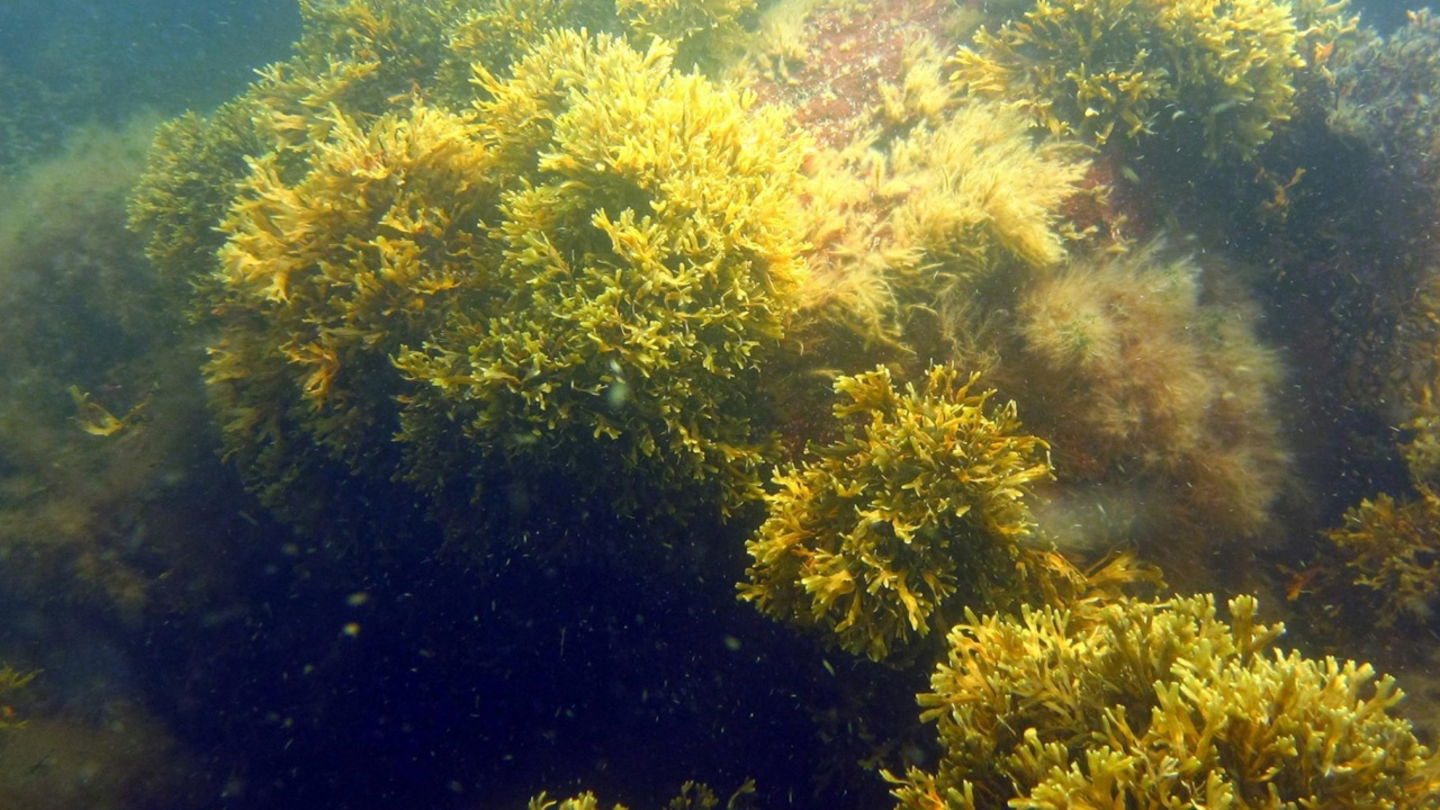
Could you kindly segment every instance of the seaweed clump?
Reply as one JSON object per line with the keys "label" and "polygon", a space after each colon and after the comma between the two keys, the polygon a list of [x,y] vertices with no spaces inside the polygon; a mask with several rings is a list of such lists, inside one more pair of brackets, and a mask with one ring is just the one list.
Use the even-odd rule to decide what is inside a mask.
{"label": "seaweed clump", "polygon": [[205,374],[229,455],[238,461],[251,487],[290,522],[322,529],[337,498],[317,496],[353,482],[380,493],[397,480],[417,488],[451,527],[474,528],[476,502],[491,525],[525,517],[518,504],[541,490],[628,516],[735,507],[759,496],[758,471],[770,440],[755,405],[757,370],[784,333],[803,268],[798,227],[790,207],[805,141],[792,136],[783,110],[754,108],[750,96],[671,69],[673,48],[658,40],[641,52],[615,37],[566,31],[545,35],[502,77],[475,63],[477,97],[458,113],[421,102],[371,118],[335,107],[306,124],[316,136],[252,158],[221,223],[217,267],[193,286],[214,333]]}
{"label": "seaweed clump", "polygon": [[[720,805],[720,799],[707,784],[687,780],[675,796],[665,804],[665,810],[713,810]],[[528,810],[599,810],[602,806],[593,792],[586,791],[572,797],[561,800],[548,797],[545,791],[531,798],[528,804]],[[725,806],[726,810],[740,810],[752,806],[755,789],[753,781],[748,780],[728,797]],[[624,805],[616,803],[613,810],[626,810]]]}
{"label": "seaweed clump", "polygon": [[934,775],[914,767],[895,781],[899,808],[1204,807],[1231,808],[1432,806],[1440,797],[1440,783],[1430,751],[1417,740],[1410,724],[1390,713],[1403,695],[1389,676],[1377,676],[1371,665],[1269,650],[1284,626],[1257,623],[1255,599],[1243,595],[1229,602],[1230,624],[1218,620],[1212,596],[1196,596],[1153,603],[1124,599],[1105,606],[1083,605],[1079,610],[1025,609],[1021,617],[971,617],[949,633],[950,654],[932,676],[932,691],[921,695],[922,718],[936,723],[945,753]]}
{"label": "seaweed clump", "polygon": [[[587,791],[562,800],[550,798],[543,792],[531,799],[528,804],[528,810],[598,810],[601,806],[597,798],[592,792]],[[615,810],[625,810],[625,806],[618,803],[614,805]]]}
{"label": "seaweed clump", "polygon": [[23,727],[24,719],[18,719],[17,714],[9,702],[11,693],[24,689],[39,673],[35,671],[24,672],[4,664],[0,669],[0,702],[0,720],[0,730]]}
{"label": "seaweed clump", "polygon": [[1246,0],[1040,0],[1020,18],[976,32],[972,46],[958,49],[952,79],[972,93],[999,99],[1020,99],[1038,124],[1055,133],[1075,134],[1097,145],[1138,141],[1163,130],[1193,133],[1200,151],[1209,161],[1249,160],[1295,112],[1297,76],[1313,50],[1323,51],[1354,24],[1341,16],[1344,5]]}
{"label": "seaweed clump", "polygon": [[1403,303],[1393,328],[1387,335],[1388,362],[1378,365],[1383,385],[1379,391],[1400,440],[1395,450],[1403,463],[1410,492],[1397,495],[1382,491],[1348,508],[1337,526],[1323,533],[1327,542],[1308,577],[1327,602],[1340,607],[1365,626],[1420,628],[1433,622],[1440,596],[1440,484],[1440,412],[1435,393],[1440,384],[1440,319],[1440,272],[1428,267]]}
{"label": "seaweed clump", "polygon": [[1160,527],[1205,541],[1259,537],[1272,525],[1272,512],[1289,479],[1289,458],[1274,405],[1283,373],[1278,357],[1256,335],[1257,314],[1242,292],[1188,258],[1167,256],[1163,242],[1154,241],[1115,257],[1074,263],[1023,290],[1016,323],[1017,345],[1005,356],[997,375],[1027,407],[1030,419],[1061,450],[1057,472],[1062,483],[1099,485],[1111,500],[1108,521],[1130,523],[1125,533],[1143,538]]}
{"label": "seaweed clump", "polygon": [[1433,618],[1440,586],[1440,496],[1428,486],[1420,485],[1415,496],[1398,500],[1384,492],[1347,510],[1339,527],[1326,531],[1325,536],[1343,559],[1348,583],[1363,590],[1370,608],[1367,614],[1382,628],[1392,627],[1398,622],[1424,624]]}
{"label": "seaweed clump", "polygon": [[[188,284],[202,284],[218,268],[214,255],[220,241],[215,232],[248,172],[246,160],[272,156],[284,172],[303,172],[311,143],[328,140],[338,112],[362,126],[385,114],[404,114],[415,102],[457,113],[475,101],[475,68],[502,73],[546,34],[568,28],[630,36],[643,50],[654,36],[647,29],[619,27],[615,4],[609,0],[456,0],[416,3],[409,0],[300,0],[302,32],[289,59],[266,66],[248,90],[207,117],[191,112],[163,124],[157,132],[149,168],[130,201],[130,225],[145,236],[146,252],[171,287],[183,294]],[[690,32],[702,36],[744,12],[743,0],[714,0],[702,22],[672,31],[679,38]]]}
{"label": "seaweed clump", "polygon": [[770,516],[745,547],[753,559],[740,595],[768,614],[805,627],[819,627],[842,649],[880,661],[937,626],[948,607],[991,604],[1016,581],[1022,540],[1032,525],[1023,497],[1029,485],[1050,476],[1047,446],[1042,440],[1021,433],[1013,402],[995,408],[988,402],[995,392],[973,393],[978,374],[963,381],[955,367],[939,365],[931,367],[921,390],[910,384],[898,391],[886,368],[836,379],[834,417],[844,426],[842,439],[809,451],[809,460],[776,471],[777,490],[766,497]]}
{"label": "seaweed clump", "polygon": [[421,346],[398,353],[395,365],[415,388],[405,395],[402,441],[413,444],[412,477],[434,483],[428,461],[454,443],[439,432],[458,424],[489,472],[512,488],[519,482],[559,478],[626,514],[686,511],[692,494],[726,512],[759,496],[759,471],[770,443],[758,397],[758,372],[779,344],[795,306],[795,290],[805,273],[797,221],[791,206],[806,140],[794,137],[783,110],[753,108],[753,97],[671,69],[672,49],[658,40],[644,53],[612,38],[563,33],[544,38],[504,81],[481,75],[486,98],[476,106],[482,140],[499,161],[498,176],[507,178],[490,238],[498,254],[482,275],[481,287]]}

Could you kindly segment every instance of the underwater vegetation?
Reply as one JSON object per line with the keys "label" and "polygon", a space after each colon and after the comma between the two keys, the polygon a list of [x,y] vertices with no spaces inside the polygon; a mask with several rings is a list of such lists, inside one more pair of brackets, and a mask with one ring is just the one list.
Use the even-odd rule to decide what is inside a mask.
{"label": "underwater vegetation", "polygon": [[1422,807],[1440,800],[1440,783],[1431,751],[1419,742],[1409,724],[1391,713],[1403,695],[1390,678],[1354,661],[1309,658],[1273,647],[1284,626],[1256,622],[1256,599],[1244,595],[1228,601],[1229,623],[1218,619],[1213,597],[1196,595],[1151,603],[1123,598],[1110,604],[1086,603],[1074,609],[1025,608],[1020,616],[971,617],[950,632],[948,658],[935,669],[930,691],[920,696],[924,720],[935,723],[944,753],[935,773],[912,767],[903,777],[892,776],[899,808],[1025,808],[1202,806],[1220,808],[1336,807]]}
{"label": "underwater vegetation", "polygon": [[[687,780],[682,786],[678,794],[664,805],[664,810],[711,810],[719,806],[719,799],[708,785]],[[602,806],[592,792],[586,791],[575,796],[561,800],[550,798],[543,792],[529,801],[528,810],[596,810]],[[738,810],[752,806],[753,783],[748,781],[729,797],[725,805],[726,810]],[[625,810],[625,806],[618,803],[614,805],[615,810]]]}
{"label": "underwater vegetation", "polygon": [[0,205],[0,344],[0,482],[0,554],[5,592],[87,604],[134,624],[152,599],[159,598],[151,580],[157,569],[185,569],[193,587],[208,577],[185,547],[196,535],[175,530],[179,511],[160,506],[165,496],[191,490],[187,470],[211,461],[206,421],[193,373],[198,355],[173,337],[180,315],[166,310],[135,236],[123,228],[124,199],[141,172],[153,119],[143,115],[121,130],[94,127],[74,132],[65,149],[6,182],[5,202]]}
{"label": "underwater vegetation", "polygon": [[[126,195],[143,171],[154,118],[141,114],[120,128],[89,126],[72,131],[63,147],[4,180],[0,216],[0,404],[0,595],[7,620],[0,642],[0,657],[19,669],[0,672],[0,725],[23,718],[25,730],[6,737],[0,756],[0,806],[77,808],[198,807],[208,793],[206,770],[170,717],[147,701],[121,661],[135,636],[150,634],[161,623],[204,623],[203,611],[232,592],[241,544],[255,544],[260,532],[236,530],[239,490],[218,460],[196,370],[203,355],[179,335],[184,313],[169,307],[142,253],[141,239],[124,228]],[[48,673],[19,692],[8,690],[37,670]]]}
{"label": "underwater vegetation", "polygon": [[778,620],[817,632],[824,642],[856,655],[902,667],[928,650],[917,642],[950,626],[965,611],[1013,610],[1021,603],[1068,604],[1077,600],[1115,597],[1126,586],[1158,583],[1158,572],[1127,554],[1115,555],[1085,572],[1054,550],[1037,531],[1027,501],[1035,484],[1052,478],[1048,444],[1022,432],[1014,402],[991,404],[995,390],[975,391],[980,374],[964,376],[952,365],[932,365],[919,388],[909,382],[899,389],[886,368],[835,379],[833,414],[842,434],[827,445],[810,445],[799,461],[775,469],[774,485],[766,495],[767,518],[744,546],[751,559],[739,596]]}
{"label": "underwater vegetation", "polygon": [[1114,256],[1072,262],[1022,290],[1015,320],[1016,347],[1003,355],[996,373],[1006,391],[1026,405],[1033,425],[1055,445],[1060,482],[1122,492],[1139,486],[1144,492],[1111,504],[1114,529],[1131,520],[1130,534],[1139,538],[1155,535],[1240,539],[1258,537],[1268,526],[1274,504],[1288,481],[1289,454],[1275,407],[1283,372],[1278,355],[1261,343],[1256,333],[1258,313],[1243,291],[1157,239]]}
{"label": "underwater vegetation", "polygon": [[[658,514],[679,507],[698,477],[717,483],[702,499],[725,511],[755,497],[766,434],[754,421],[755,370],[781,338],[802,272],[798,227],[789,206],[805,141],[793,138],[778,110],[753,110],[747,95],[671,69],[672,50],[658,41],[643,53],[610,36],[563,32],[544,36],[501,78],[477,64],[474,109],[451,113],[419,103],[364,122],[333,109],[315,117],[311,138],[247,160],[219,230],[224,239],[212,271],[177,268],[198,278],[196,307],[215,328],[206,375],[228,449],[267,504],[296,518],[314,499],[302,482],[346,474],[407,481],[462,513],[471,497],[504,511],[518,487],[550,476],[625,513]],[[162,134],[150,178],[137,197],[132,220],[152,235],[151,257],[182,263],[204,253],[203,210],[187,204],[190,170],[164,151],[173,143],[204,164],[228,154],[187,133],[184,122]],[[167,234],[178,235],[181,248],[155,247]],[[450,425],[459,425],[469,442],[456,444]]]}
{"label": "underwater vegetation", "polygon": [[[248,172],[247,159],[273,154],[289,169],[293,159],[303,162],[308,139],[325,140],[334,110],[361,124],[385,112],[401,113],[419,100],[457,113],[475,100],[475,66],[501,72],[547,32],[569,26],[599,33],[616,19],[613,4],[572,0],[456,0],[419,4],[398,0],[305,0],[299,3],[301,31],[290,58],[264,67],[251,87],[207,116],[189,112],[161,125],[145,178],[136,188],[130,204],[131,226],[145,237],[146,250],[161,277],[180,284],[200,283],[216,269],[214,253],[220,241],[213,233],[238,193],[238,184]],[[709,9],[713,4],[697,3],[686,6]],[[647,35],[637,45],[643,49],[651,41]]]}
{"label": "underwater vegetation", "polygon": [[1045,442],[1021,433],[1013,402],[998,406],[987,403],[995,392],[971,393],[979,375],[964,380],[953,366],[933,366],[918,390],[912,383],[898,390],[886,369],[836,378],[834,418],[845,426],[842,439],[810,450],[804,462],[775,471],[776,491],[767,495],[768,517],[745,547],[753,560],[739,593],[766,613],[803,627],[819,627],[846,651],[880,661],[916,637],[927,635],[945,615],[958,615],[959,606],[995,604],[995,592],[1013,588],[1022,564],[1020,540],[1033,528],[1023,498],[1032,483],[1050,476]]}
{"label": "underwater vegetation", "polygon": [[803,186],[810,280],[801,288],[805,325],[812,323],[820,341],[858,340],[864,347],[888,347],[888,355],[923,361],[948,356],[964,338],[951,329],[957,313],[987,287],[1009,287],[1064,259],[1078,236],[1061,215],[1063,203],[1077,195],[1088,164],[1075,145],[1055,138],[1035,144],[1020,113],[991,102],[950,100],[932,123],[923,118],[880,145],[872,132],[839,149],[822,149],[810,156]]}
{"label": "underwater vegetation", "polygon": [[1440,302],[1440,277],[1432,270],[1426,272],[1404,304],[1387,345],[1383,395],[1397,440],[1393,451],[1403,463],[1410,491],[1399,494],[1379,492],[1346,509],[1338,524],[1324,532],[1326,543],[1314,564],[1314,589],[1331,604],[1341,605],[1347,619],[1384,628],[1423,628],[1432,622],[1440,589],[1434,566],[1440,557],[1440,499],[1434,490],[1440,483],[1440,418],[1433,398],[1440,375],[1436,352],[1440,334],[1434,315]]}
{"label": "underwater vegetation", "polygon": [[[759,495],[758,469],[765,457],[763,415],[756,411],[758,374],[784,334],[806,266],[799,261],[800,235],[792,206],[805,140],[796,137],[779,110],[752,108],[748,95],[716,86],[702,76],[672,73],[667,49],[657,44],[644,54],[608,37],[590,43],[578,34],[549,36],[515,67],[511,80],[491,82],[479,109],[484,141],[502,161],[498,171],[517,180],[504,191],[491,239],[501,252],[480,292],[424,345],[400,354],[396,367],[419,387],[405,398],[403,443],[439,433],[431,425],[459,424],[476,449],[510,480],[564,473],[623,513],[659,514],[683,506],[685,492],[705,491],[726,512]],[[417,445],[417,460],[442,450]]]}
{"label": "underwater vegetation", "polygon": [[[1424,625],[1434,616],[1436,598],[1440,593],[1436,565],[1440,557],[1440,496],[1422,483],[1412,497],[1397,499],[1385,493],[1364,499],[1345,513],[1339,526],[1324,533],[1344,563],[1344,570],[1335,574],[1351,585],[1363,589],[1368,594],[1366,615],[1383,629],[1397,624]],[[1348,600],[1349,610],[1354,610],[1357,599]]]}
{"label": "underwater vegetation", "polygon": [[165,723],[135,702],[114,702],[104,707],[100,718],[64,711],[27,717],[23,728],[5,734],[3,751],[0,755],[0,800],[12,807],[59,808],[89,808],[111,810],[171,806],[200,807],[210,795],[202,781],[200,764]]}
{"label": "underwater vegetation", "polygon": [[[1227,231],[1253,207],[1221,209],[1195,234],[1178,197],[1199,208],[1264,188],[1288,238],[1351,202],[1283,161],[1312,130],[1394,165],[1393,177],[1431,206],[1435,23],[1423,12],[1390,41],[1358,36],[1344,4],[1302,0],[1003,0],[990,4],[830,0],[300,0],[300,40],[230,103],[160,124],[142,173],[138,145],[150,123],[17,177],[0,212],[0,383],[0,595],[21,605],[31,644],[94,625],[42,663],[48,673],[94,666],[93,680],[76,676],[0,757],[0,806],[53,744],[69,753],[14,798],[31,807],[97,762],[103,774],[65,806],[207,806],[279,806],[334,792],[337,807],[520,805],[542,810],[597,809],[597,794],[658,806],[681,776],[738,782],[756,767],[765,803],[898,804],[902,807],[1436,806],[1434,759],[1403,720],[1396,685],[1364,664],[1280,651],[1249,596],[1214,607],[1242,587],[1281,589],[1271,564],[1324,547],[1326,575],[1387,631],[1430,622],[1437,537],[1436,293],[1417,223],[1401,274],[1426,281],[1385,292],[1370,410],[1388,407],[1412,490],[1318,477],[1309,466],[1349,424],[1288,436],[1295,394],[1335,382],[1288,371],[1311,289],[1270,279],[1310,269],[1338,284],[1374,257],[1345,255],[1329,231],[1290,255],[1269,222]],[[1216,594],[1148,602],[1122,594],[1133,584],[1162,588],[1165,575]],[[720,806],[710,789],[689,782],[668,808]],[[1286,499],[1310,483],[1349,512]],[[917,724],[908,680],[934,670]],[[1211,173],[1216,186],[1170,182]],[[965,25],[989,22],[962,47]]]}
{"label": "underwater vegetation", "polygon": [[25,688],[39,673],[35,671],[23,672],[8,665],[2,665],[0,669],[0,700],[4,701],[0,706],[0,729],[11,729],[23,727],[25,720],[19,719],[11,703],[13,699],[12,693]]}
{"label": "underwater vegetation", "polygon": [[[531,800],[528,805],[529,810],[595,810],[601,806],[593,793],[587,792],[561,800],[548,798],[543,792]],[[624,805],[615,804],[616,810],[623,810]]]}
{"label": "underwater vegetation", "polygon": [[[919,376],[930,362],[946,361],[985,372],[987,381],[1020,406],[1036,433],[1055,443],[1058,486],[1047,486],[1041,521],[1064,547],[1099,547],[1177,527],[1202,546],[1261,536],[1289,480],[1290,457],[1275,408],[1282,375],[1279,358],[1256,335],[1259,313],[1248,291],[1217,266],[1206,272],[1158,239],[1130,245],[1124,213],[1109,206],[1102,166],[1070,135],[1035,138],[1025,112],[946,83],[937,45],[913,38],[901,50],[897,66],[904,78],[878,94],[871,116],[847,145],[822,146],[807,159],[803,194],[810,280],[801,288],[802,310],[793,333],[803,355],[873,358]],[[809,412],[829,407],[822,393],[797,397]],[[819,59],[820,43],[806,43],[797,58]],[[835,123],[822,119],[821,131],[833,141]],[[1106,527],[1078,512],[1099,513]],[[1188,544],[1166,543],[1183,554]]]}
{"label": "underwater vegetation", "polygon": [[958,48],[951,79],[969,93],[1021,103],[1037,124],[1056,134],[1073,134],[1099,146],[1133,143],[1163,131],[1211,161],[1250,160],[1293,114],[1299,72],[1308,68],[1314,54],[1327,53],[1338,36],[1354,27],[1354,20],[1343,17],[1345,2],[1326,4],[1313,0],[1295,4],[1273,0],[1039,0],[1023,17],[977,31],[972,45]]}
{"label": "underwater vegetation", "polygon": [[1335,102],[1329,112],[1327,123],[1333,131],[1357,140],[1376,155],[1389,170],[1408,179],[1409,192],[1425,194],[1433,207],[1436,184],[1440,184],[1440,163],[1435,154],[1436,138],[1440,136],[1440,116],[1430,98],[1440,83],[1440,22],[1428,8],[1408,12],[1407,23],[1385,38],[1372,35],[1350,53],[1336,70]]}

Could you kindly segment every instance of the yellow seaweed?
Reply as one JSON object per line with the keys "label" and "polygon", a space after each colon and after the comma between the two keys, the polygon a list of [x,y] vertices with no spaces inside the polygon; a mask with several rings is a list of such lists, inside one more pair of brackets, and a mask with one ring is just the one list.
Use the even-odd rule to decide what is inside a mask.
{"label": "yellow seaweed", "polygon": [[1198,596],[1153,603],[1124,599],[1072,609],[1025,609],[1020,617],[971,615],[949,633],[950,654],[932,676],[931,691],[921,695],[922,718],[935,723],[945,752],[935,774],[913,767],[903,778],[888,774],[901,808],[1031,808],[1196,806],[1234,808],[1431,806],[1440,796],[1440,782],[1432,753],[1417,741],[1409,724],[1390,713],[1402,696],[1392,679],[1353,661],[1308,658],[1272,649],[1284,626],[1256,622],[1256,600],[1243,596],[1229,601],[1230,623],[1219,620],[1212,596]]}
{"label": "yellow seaweed", "polygon": [[1250,159],[1295,112],[1296,83],[1310,49],[1329,43],[1355,24],[1341,16],[1345,3],[1305,5],[1300,22],[1291,3],[1266,0],[1039,0],[1022,18],[976,32],[972,46],[961,47],[955,55],[952,79],[965,91],[990,98],[1013,99],[1043,127],[1056,134],[1076,134],[1098,145],[1138,141],[1159,131],[1198,131],[1199,151],[1211,161]]}
{"label": "yellow seaweed", "polygon": [[774,617],[806,627],[816,627],[843,649],[880,661],[933,629],[937,615],[946,604],[984,604],[1015,581],[1020,538],[1031,529],[1023,496],[1032,483],[1050,476],[1046,444],[1037,438],[1020,434],[1013,403],[995,407],[988,402],[994,392],[971,393],[978,377],[963,379],[953,366],[933,366],[920,390],[912,385],[897,390],[885,368],[836,380],[834,414],[845,432],[839,442],[810,450],[811,459],[775,471],[776,490],[765,497],[770,516],[745,546],[752,559],[739,595]]}

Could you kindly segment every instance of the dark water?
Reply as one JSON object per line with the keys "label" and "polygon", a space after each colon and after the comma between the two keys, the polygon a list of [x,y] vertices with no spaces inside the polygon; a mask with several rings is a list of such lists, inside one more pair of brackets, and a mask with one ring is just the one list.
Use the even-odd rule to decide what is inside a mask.
{"label": "dark water", "polygon": [[[688,779],[709,783],[722,800],[752,779],[758,806],[888,807],[894,803],[877,768],[936,767],[942,750],[914,705],[941,651],[940,640],[898,665],[873,664],[767,617],[734,596],[746,573],[745,541],[765,517],[753,503],[726,522],[710,513],[642,539],[648,524],[601,513],[476,554],[428,519],[420,494],[319,461],[325,533],[270,513],[234,458],[221,458],[221,429],[205,401],[205,342],[124,225],[125,198],[140,173],[154,123],[193,110],[207,113],[246,90],[258,67],[286,58],[301,29],[296,4],[286,0],[8,3],[0,16],[0,262],[0,660],[39,677],[0,703],[29,724],[0,736],[0,808],[517,808],[542,791],[562,797],[593,789],[604,803],[660,808]],[[1332,605],[1291,604],[1284,595],[1348,508],[1377,492],[1406,493],[1414,480],[1399,452],[1405,406],[1369,392],[1362,355],[1383,363],[1400,314],[1384,305],[1432,274],[1437,172],[1412,176],[1402,168],[1437,158],[1379,148],[1312,117],[1283,135],[1285,173],[1303,167],[1288,221],[1245,215],[1279,186],[1254,191],[1252,166],[1223,173],[1160,137],[1115,174],[1136,170],[1146,182],[1117,182],[1117,209],[1207,263],[1232,262],[1233,274],[1204,292],[1209,306],[1242,287],[1259,337],[1285,365],[1278,421],[1293,472],[1262,528],[1240,533],[1247,544],[1214,547],[1166,572],[1176,582],[1223,592],[1261,590],[1307,652],[1371,657],[1405,671],[1422,737],[1434,734],[1428,646],[1436,622],[1420,616],[1426,642],[1331,636]],[[1134,525],[1171,530],[1181,510],[1145,480]],[[1353,6],[1382,36],[1406,23],[1401,6],[1376,0]],[[540,507],[570,516],[595,506],[563,488],[547,490]],[[82,403],[87,395],[122,425],[110,437],[85,434],[110,424]],[[788,412],[781,428],[825,416]],[[1054,402],[1036,401],[1036,413],[1065,412]],[[1084,501],[1101,486],[1064,492]]]}

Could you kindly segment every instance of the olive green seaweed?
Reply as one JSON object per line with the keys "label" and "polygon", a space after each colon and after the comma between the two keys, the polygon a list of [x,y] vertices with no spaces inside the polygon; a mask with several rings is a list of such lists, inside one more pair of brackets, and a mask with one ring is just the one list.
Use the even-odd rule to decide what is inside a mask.
{"label": "olive green seaweed", "polygon": [[972,46],[961,47],[955,56],[952,80],[971,93],[998,99],[1011,99],[1031,113],[1036,123],[1055,133],[1077,134],[1096,144],[1136,142],[1162,131],[1198,130],[1199,150],[1209,160],[1250,160],[1294,113],[1297,78],[1314,48],[1327,46],[1354,25],[1343,17],[1344,1],[1324,6],[1310,1],[1296,6],[1282,0],[1039,0],[1020,18],[976,32]]}

